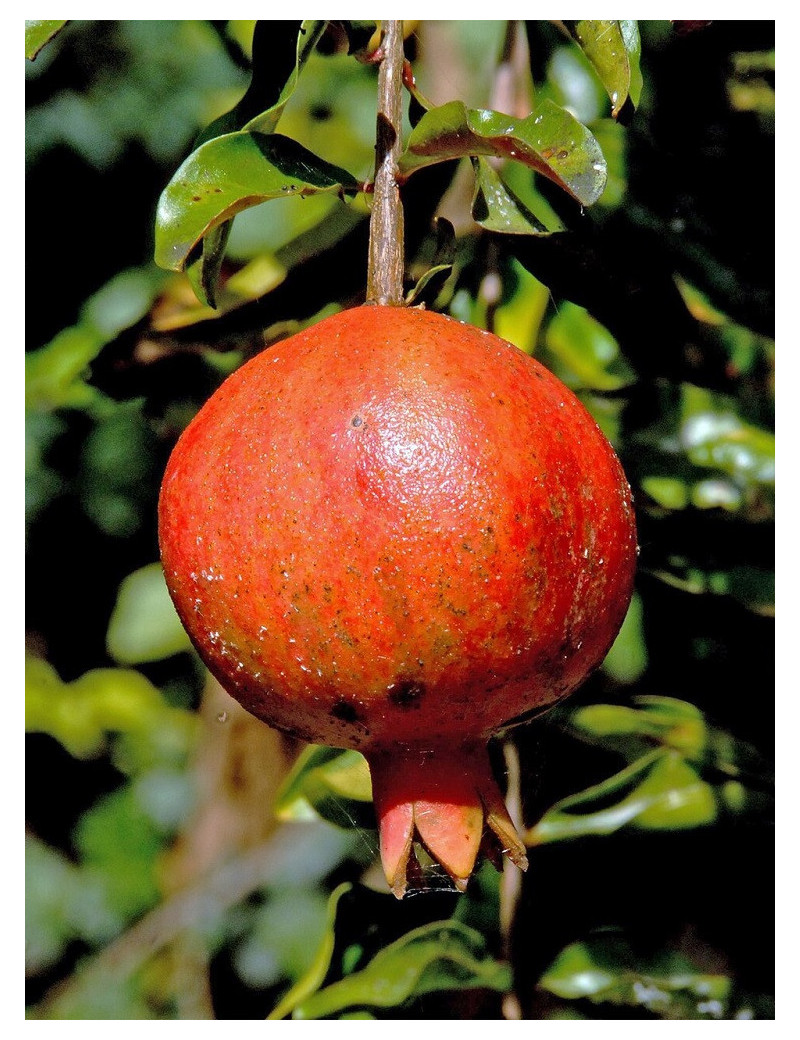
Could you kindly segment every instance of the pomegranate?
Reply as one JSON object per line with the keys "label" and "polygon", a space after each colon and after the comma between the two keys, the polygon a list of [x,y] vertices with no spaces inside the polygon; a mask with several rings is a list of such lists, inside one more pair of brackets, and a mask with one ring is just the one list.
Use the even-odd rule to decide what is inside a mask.
{"label": "pomegranate", "polygon": [[309,741],[362,750],[370,765],[385,877],[400,898],[417,866],[413,842],[418,841],[464,890],[481,850],[497,864],[505,853],[523,869],[526,855],[490,769],[487,744],[490,735],[533,716],[573,691],[603,659],[622,622],[631,594],[637,550],[630,489],[610,444],[572,392],[534,359],[490,333],[427,310],[365,305],[332,316],[261,353],[230,376],[185,429],[168,463],[159,504],[160,544],[167,583],[180,616],[209,670],[246,709],[274,727]]}

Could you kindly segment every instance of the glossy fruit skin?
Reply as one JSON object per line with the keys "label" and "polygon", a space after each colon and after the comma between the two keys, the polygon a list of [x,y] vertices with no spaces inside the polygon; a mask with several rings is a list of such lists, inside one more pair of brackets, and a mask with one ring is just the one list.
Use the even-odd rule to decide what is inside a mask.
{"label": "glossy fruit skin", "polygon": [[630,600],[636,560],[636,537],[630,489],[612,447],[575,396],[542,365],[498,337],[430,311],[364,305],[332,316],[261,353],[230,376],[184,431],[168,463],[159,504],[160,544],[167,584],[183,623],[210,671],[246,709],[273,726],[311,741],[381,753],[387,748],[424,749],[485,742],[492,732],[551,705],[575,689],[602,660],[616,635]]}

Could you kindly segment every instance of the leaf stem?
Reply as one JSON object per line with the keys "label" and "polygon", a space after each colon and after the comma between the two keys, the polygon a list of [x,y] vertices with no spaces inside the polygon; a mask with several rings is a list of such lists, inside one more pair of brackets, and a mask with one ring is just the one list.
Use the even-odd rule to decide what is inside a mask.
{"label": "leaf stem", "polygon": [[384,55],[379,68],[374,194],[370,225],[366,303],[400,307],[403,303],[404,243],[404,219],[398,179],[398,162],[402,145],[403,34],[401,20],[388,20],[383,23],[384,33],[383,47]]}

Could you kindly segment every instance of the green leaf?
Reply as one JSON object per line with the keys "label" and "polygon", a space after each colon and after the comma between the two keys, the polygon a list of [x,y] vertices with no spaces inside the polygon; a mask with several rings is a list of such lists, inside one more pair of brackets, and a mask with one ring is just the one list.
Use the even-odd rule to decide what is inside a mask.
{"label": "green leaf", "polygon": [[481,226],[488,230],[509,234],[550,234],[549,230],[525,205],[504,182],[489,161],[481,157],[472,157],[472,163],[475,174],[475,185],[472,203],[472,217]]}
{"label": "green leaf", "polygon": [[651,567],[648,572],[670,586],[695,595],[729,596],[754,613],[773,618],[775,611],[775,570],[745,564],[733,566],[727,569],[718,569],[697,565],[679,556],[670,556],[667,560],[668,567]]}
{"label": "green leaf", "polygon": [[744,483],[755,483],[768,486],[774,485],[775,469],[775,439],[773,433],[744,422],[735,411],[712,405],[705,408],[693,408],[683,423],[679,434],[682,447],[690,461],[697,466],[718,469]]}
{"label": "green leaf", "polygon": [[161,660],[174,654],[191,649],[191,644],[169,596],[161,564],[153,563],[137,570],[126,577],[120,585],[115,605],[109,623],[106,639],[107,648],[111,657],[120,664],[132,665]]}
{"label": "green leaf", "polygon": [[449,220],[439,217],[436,222],[436,244],[431,266],[418,280],[406,296],[406,305],[410,306],[422,303],[433,304],[452,271],[455,258],[455,232],[452,224]]}
{"label": "green leaf", "polygon": [[64,856],[31,835],[25,834],[25,956],[26,973],[40,972],[59,960],[67,943],[76,938],[91,944],[106,942],[118,932],[122,923],[119,916],[109,905],[108,892],[102,877],[82,870]]}
{"label": "green leaf", "polygon": [[677,750],[696,761],[700,761],[707,745],[708,729],[702,714],[694,705],[677,699],[658,696],[634,697],[635,708],[619,705],[598,704],[586,706],[575,711],[570,718],[570,727],[582,736],[614,747],[630,758],[637,757],[656,742],[665,747]]}
{"label": "green leaf", "polygon": [[[652,830],[669,830],[691,828],[712,823],[718,815],[718,807],[713,788],[703,780],[678,752],[657,750],[644,756],[625,769],[603,782],[562,800],[547,811],[525,839],[528,844],[537,845],[591,835],[608,835],[627,825]],[[622,799],[608,806],[607,801],[622,793]]]}
{"label": "green leaf", "polygon": [[332,892],[328,903],[327,918],[324,935],[308,970],[290,989],[267,1017],[267,1020],[280,1020],[295,1011],[299,1004],[309,998],[318,991],[328,973],[335,946],[335,934],[334,927],[339,901],[353,886],[349,883],[342,883]]}
{"label": "green leaf", "polygon": [[[254,28],[252,51],[252,70],[251,81],[245,94],[233,109],[219,117],[202,132],[195,144],[195,148],[216,137],[240,130],[257,131],[268,134],[274,131],[286,106],[296,87],[301,70],[325,29],[326,21],[285,22],[275,21],[258,21]],[[289,74],[284,80],[280,60],[284,51],[293,45],[294,57]]]}
{"label": "green leaf", "polygon": [[583,205],[590,205],[601,196],[606,180],[606,164],[599,146],[589,130],[564,109],[545,98],[529,116],[519,119],[495,111],[467,108],[461,101],[453,101],[425,112],[410,134],[405,151],[399,161],[400,174],[406,177],[425,166],[466,156],[488,155],[520,162],[552,180]]}
{"label": "green leaf", "polygon": [[348,54],[356,56],[360,59],[369,55],[372,48],[374,38],[380,27],[379,21],[355,21],[351,20],[339,22],[348,39]]}
{"label": "green leaf", "polygon": [[90,364],[99,354],[103,347],[126,329],[134,325],[147,314],[155,297],[165,282],[165,274],[150,266],[126,270],[115,276],[86,302],[81,310],[78,324],[59,332],[49,344],[27,354],[25,360],[26,394],[26,408],[45,411],[61,408],[89,408],[102,403],[102,394],[86,382]]}
{"label": "green leaf", "polygon": [[322,160],[297,143],[281,135],[242,131],[218,137],[204,144],[189,156],[175,174],[159,200],[156,222],[156,262],[168,270],[182,270],[196,245],[204,235],[242,210],[271,199],[325,193],[358,192],[359,186],[349,173]]}
{"label": "green leaf", "polygon": [[608,330],[582,307],[567,301],[560,303],[557,311],[545,330],[544,344],[549,356],[554,358],[556,374],[573,389],[587,389],[603,391],[614,391],[634,382],[634,374],[621,355],[618,343]]}
{"label": "green leaf", "polygon": [[256,911],[254,924],[249,936],[238,942],[233,952],[237,974],[254,990],[278,984],[285,984],[286,979],[297,981],[311,970],[317,951],[330,928],[327,893],[323,893],[316,885],[306,884],[287,887],[270,887],[266,902]]}
{"label": "green leaf", "polygon": [[625,618],[618,634],[602,665],[603,670],[617,682],[631,684],[640,679],[647,667],[647,651],[643,628],[643,611],[641,596],[636,591],[632,598]]}
{"label": "green leaf", "polygon": [[621,937],[614,933],[601,933],[585,942],[568,945],[539,979],[539,987],[564,1000],[587,999],[593,1003],[607,1003],[640,1008],[657,1015],[672,1019],[715,1019],[725,1017],[731,992],[731,981],[727,976],[702,972],[683,956],[670,950],[653,955],[639,954]]}
{"label": "green leaf", "polygon": [[640,66],[641,42],[636,21],[604,21],[583,20],[564,22],[569,31],[595,69],[612,102],[612,114],[616,119],[626,107],[635,109],[639,101],[642,85]]}
{"label": "green leaf", "polygon": [[194,254],[187,259],[185,270],[190,283],[199,301],[214,309],[217,307],[217,287],[232,226],[232,221],[226,221],[208,232],[202,239]]}
{"label": "green leaf", "polygon": [[169,706],[158,689],[137,671],[124,669],[97,669],[89,671],[70,683],[63,683],[51,665],[39,658],[27,657],[25,677],[25,731],[46,733],[55,738],[76,758],[90,758],[104,751],[109,733],[124,734],[139,738],[141,755],[148,759],[174,744],[185,745],[185,738],[196,724],[195,715]]}
{"label": "green leaf", "polygon": [[[273,132],[296,86],[301,69],[322,33],[326,23],[321,21],[298,22],[296,31],[292,22],[257,22],[254,30],[252,54],[252,78],[246,93],[233,109],[221,116],[202,132],[195,143],[195,150],[206,142],[227,133],[243,130],[257,130],[263,133]],[[233,221],[228,220],[209,231],[204,237],[195,257],[186,262],[187,275],[198,299],[212,308],[216,307],[217,285]],[[275,60],[277,51],[290,42],[294,44],[294,61],[287,80],[282,80],[279,63]],[[275,41],[271,38],[282,34],[287,36]]]}
{"label": "green leaf", "polygon": [[25,21],[25,55],[27,59],[33,60],[45,45],[66,25],[68,21]]}
{"label": "green leaf", "polygon": [[337,749],[324,746],[310,746],[303,751],[280,789],[276,803],[276,815],[281,819],[290,820],[322,818],[340,827],[374,829],[376,825],[372,800],[371,782],[368,765],[362,755],[356,751]]}
{"label": "green leaf", "polygon": [[158,858],[164,848],[165,836],[139,804],[133,786],[130,784],[102,798],[82,816],[75,831],[74,840],[83,869],[96,874],[102,880],[108,906],[125,921],[129,921],[157,903],[160,895],[156,870]]}
{"label": "green leaf", "polygon": [[511,987],[510,967],[487,955],[485,941],[477,931],[451,920],[429,924],[414,930],[378,952],[364,968],[322,989],[296,1007],[293,1015],[295,1019],[317,1019],[329,1017],[350,1008],[392,1008],[430,992],[484,988],[505,993]]}

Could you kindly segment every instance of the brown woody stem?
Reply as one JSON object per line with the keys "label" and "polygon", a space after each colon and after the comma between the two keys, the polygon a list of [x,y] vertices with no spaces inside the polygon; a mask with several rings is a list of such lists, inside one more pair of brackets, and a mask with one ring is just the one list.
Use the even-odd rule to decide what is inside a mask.
{"label": "brown woody stem", "polygon": [[401,150],[403,64],[404,60],[402,22],[397,20],[384,21],[383,56],[379,69],[376,144],[376,162],[373,204],[371,216],[367,282],[367,303],[394,306],[403,305],[404,243],[404,219],[398,179],[398,161]]}

